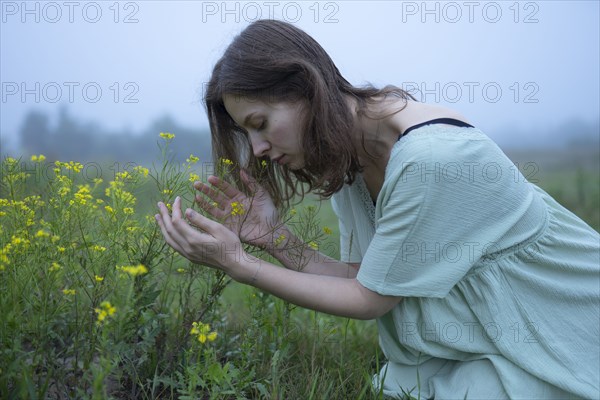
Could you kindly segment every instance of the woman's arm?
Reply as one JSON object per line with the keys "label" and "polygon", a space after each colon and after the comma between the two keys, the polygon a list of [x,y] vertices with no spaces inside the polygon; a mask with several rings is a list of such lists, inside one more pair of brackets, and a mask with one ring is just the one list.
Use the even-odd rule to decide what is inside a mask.
{"label": "woman's arm", "polygon": [[300,272],[278,267],[270,263],[249,255],[242,258],[242,264],[239,268],[240,274],[234,279],[257,287],[293,304],[306,308],[330,314],[357,319],[375,319],[385,314],[399,302],[402,298],[391,296],[384,296],[370,290],[361,285],[357,279],[332,276],[326,276]]}
{"label": "woman's arm", "polygon": [[178,197],[174,202],[172,217],[164,204],[159,203],[160,213],[155,216],[167,243],[185,257],[194,262],[205,264],[222,270],[237,281],[257,287],[285,300],[303,307],[335,315],[360,319],[373,319],[385,314],[399,302],[401,297],[383,296],[364,287],[354,278],[346,278],[303,273],[288,269],[281,268],[244,252],[239,238],[228,228],[199,214],[191,209],[186,210],[184,219],[181,210],[181,201]]}
{"label": "woman's arm", "polygon": [[332,276],[346,278],[354,278],[357,276],[359,264],[350,264],[339,261],[313,249],[307,244],[291,232],[285,225],[276,230],[275,238],[285,238],[279,243],[266,248],[268,252],[285,266],[286,268],[311,274]]}

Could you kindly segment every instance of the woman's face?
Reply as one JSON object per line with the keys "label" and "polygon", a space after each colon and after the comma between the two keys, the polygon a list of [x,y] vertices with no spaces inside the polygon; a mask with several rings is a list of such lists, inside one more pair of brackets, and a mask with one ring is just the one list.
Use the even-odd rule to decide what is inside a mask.
{"label": "woman's face", "polygon": [[270,103],[239,96],[226,94],[223,98],[225,108],[233,120],[248,133],[248,137],[251,143],[254,155],[258,157],[269,157],[271,161],[286,166],[291,169],[301,169],[304,165],[304,151],[301,144],[305,119],[301,102],[293,103],[284,102]]}

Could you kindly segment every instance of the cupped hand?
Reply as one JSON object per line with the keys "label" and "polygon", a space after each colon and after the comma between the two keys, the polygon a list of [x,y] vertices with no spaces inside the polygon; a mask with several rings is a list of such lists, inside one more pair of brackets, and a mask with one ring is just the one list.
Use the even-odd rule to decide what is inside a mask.
{"label": "cupped hand", "polygon": [[224,180],[212,175],[208,179],[209,185],[202,182],[195,182],[194,187],[204,195],[196,194],[196,203],[213,217],[239,236],[242,242],[263,248],[267,247],[272,243],[275,230],[281,225],[277,210],[268,192],[251,177],[245,170],[241,170],[240,177],[250,190],[250,195],[245,194]]}
{"label": "cupped hand", "polygon": [[184,216],[181,209],[181,200],[178,196],[173,203],[171,216],[165,204],[158,202],[159,212],[155,216],[166,242],[175,250],[183,256],[193,262],[206,265],[220,269],[235,279],[239,262],[245,254],[238,236],[226,227],[206,217],[191,209],[187,209]]}

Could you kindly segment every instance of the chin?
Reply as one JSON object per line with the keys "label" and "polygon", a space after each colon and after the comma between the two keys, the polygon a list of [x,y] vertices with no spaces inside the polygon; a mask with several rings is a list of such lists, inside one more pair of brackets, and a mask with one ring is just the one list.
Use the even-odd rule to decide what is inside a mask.
{"label": "chin", "polygon": [[296,171],[301,169],[304,168],[304,164],[303,162],[297,163],[299,162],[291,162],[286,165],[286,166],[288,169]]}

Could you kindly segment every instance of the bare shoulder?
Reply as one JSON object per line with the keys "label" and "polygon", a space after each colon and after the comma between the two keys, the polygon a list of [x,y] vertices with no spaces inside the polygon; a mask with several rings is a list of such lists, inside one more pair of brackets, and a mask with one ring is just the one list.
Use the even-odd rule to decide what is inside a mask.
{"label": "bare shoulder", "polygon": [[410,127],[431,120],[441,118],[450,118],[471,124],[471,123],[466,117],[456,110],[435,104],[431,104],[412,101],[408,101],[404,110],[403,110],[397,114],[394,121],[400,129],[403,132]]}

